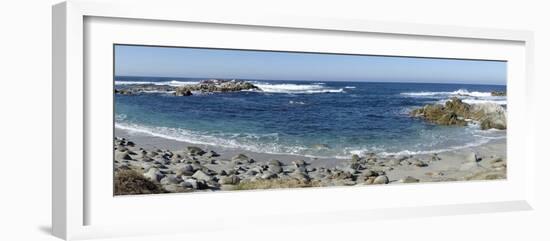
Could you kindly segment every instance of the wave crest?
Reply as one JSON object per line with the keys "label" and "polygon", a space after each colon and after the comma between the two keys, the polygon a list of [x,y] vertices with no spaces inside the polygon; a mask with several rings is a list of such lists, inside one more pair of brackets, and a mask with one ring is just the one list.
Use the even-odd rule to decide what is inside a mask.
{"label": "wave crest", "polygon": [[341,93],[345,90],[341,88],[338,89],[334,88],[326,87],[324,83],[300,84],[285,83],[281,84],[276,84],[261,82],[251,82],[255,85],[260,88],[263,92],[270,93],[275,93],[298,94],[304,94],[327,93]]}

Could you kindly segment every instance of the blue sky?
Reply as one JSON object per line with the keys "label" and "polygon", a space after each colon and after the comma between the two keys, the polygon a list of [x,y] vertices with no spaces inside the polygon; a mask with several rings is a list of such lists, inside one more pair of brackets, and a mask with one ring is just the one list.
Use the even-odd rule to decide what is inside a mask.
{"label": "blue sky", "polygon": [[115,45],[115,76],[144,76],[218,78],[289,80],[335,81],[405,82],[446,83],[494,84],[506,85],[506,62],[423,58],[372,56],[342,55],[338,54],[314,54],[302,53],[209,49]]}

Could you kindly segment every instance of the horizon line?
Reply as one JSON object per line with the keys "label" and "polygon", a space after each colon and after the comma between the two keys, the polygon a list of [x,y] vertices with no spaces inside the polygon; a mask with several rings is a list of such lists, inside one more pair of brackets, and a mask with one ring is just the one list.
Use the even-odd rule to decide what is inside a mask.
{"label": "horizon line", "polygon": [[202,79],[206,80],[210,79],[214,79],[231,80],[231,79],[248,81],[252,80],[269,81],[294,81],[317,82],[352,82],[375,83],[403,83],[426,84],[459,84],[482,85],[492,85],[507,86],[507,83],[502,84],[494,83],[479,83],[457,82],[448,82],[444,83],[434,82],[427,82],[407,81],[403,82],[402,80],[394,81],[380,81],[358,80],[344,80],[346,81],[338,80],[311,80],[289,79],[273,79],[251,78],[229,78],[207,77],[185,77],[167,76],[145,75],[118,75],[114,74],[113,77],[145,77],[168,78],[177,78],[198,79]]}

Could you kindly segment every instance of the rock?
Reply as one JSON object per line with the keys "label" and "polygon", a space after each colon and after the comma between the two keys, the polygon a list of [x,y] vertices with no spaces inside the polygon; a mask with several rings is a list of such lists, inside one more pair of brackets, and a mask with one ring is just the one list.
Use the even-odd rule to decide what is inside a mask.
{"label": "rock", "polygon": [[182,180],[178,178],[174,175],[169,175],[167,176],[166,176],[160,180],[160,183],[163,185],[175,184],[179,184],[181,181]]}
{"label": "rock", "polygon": [[176,96],[191,96],[192,94],[191,90],[187,88],[177,88],[174,94]]}
{"label": "rock", "polygon": [[271,164],[269,165],[267,170],[276,174],[278,174],[282,172],[283,172],[283,168],[281,166],[275,165],[271,165]]}
{"label": "rock", "polygon": [[362,172],[361,176],[368,177],[378,176],[376,175],[378,174],[370,170],[366,170]]}
{"label": "rock", "polygon": [[239,154],[237,155],[233,157],[232,156],[232,161],[235,163],[253,163],[249,161],[252,160],[247,156],[244,154]]}
{"label": "rock", "polygon": [[388,184],[389,182],[389,180],[387,176],[383,175],[377,177],[373,180],[372,184]]}
{"label": "rock", "polygon": [[192,165],[186,164],[185,164],[181,166],[176,170],[176,175],[179,176],[191,176],[196,172],[194,172],[195,170]]}
{"label": "rock", "polygon": [[478,162],[482,160],[482,158],[478,157],[476,153],[472,152],[473,153],[469,153],[467,159],[467,161],[474,162]]}
{"label": "rock", "polygon": [[174,95],[179,96],[187,96],[192,95],[191,91],[199,91],[204,93],[219,92],[232,92],[246,90],[253,90],[255,89],[260,90],[258,87],[248,82],[239,80],[221,80],[214,79],[210,80],[203,80],[197,84],[187,85],[176,87]]}
{"label": "rock", "polygon": [[282,163],[278,160],[272,159],[274,160],[270,160],[268,163],[269,165],[276,166],[282,166]]}
{"label": "rock", "polygon": [[309,165],[303,160],[296,160],[291,163],[296,167],[306,167],[304,166]]}
{"label": "rock", "polygon": [[187,146],[187,152],[192,155],[197,155],[201,156],[205,154],[206,152],[200,148],[195,146]]}
{"label": "rock", "polygon": [[158,182],[165,176],[156,168],[150,168],[147,172],[142,175],[146,177],[153,181]]}
{"label": "rock", "polygon": [[219,181],[220,184],[225,185],[234,185],[239,183],[240,182],[240,178],[239,177],[235,175],[230,175],[232,176],[222,176]]}
{"label": "rock", "polygon": [[374,181],[376,177],[369,177],[365,182],[366,185],[369,185],[374,184]]}
{"label": "rock", "polygon": [[122,152],[116,151],[115,159],[118,160],[132,160],[132,158],[128,152],[126,151]]}
{"label": "rock", "polygon": [[425,167],[429,165],[424,162],[420,160],[416,160],[412,162],[412,164],[418,167]]}
{"label": "rock", "polygon": [[472,106],[472,111],[471,115],[473,119],[480,121],[480,126],[482,130],[491,129],[498,129],[503,130],[507,128],[507,123],[506,125],[507,117],[506,110],[501,106],[495,103],[483,103],[477,104]]}
{"label": "rock", "polygon": [[422,118],[433,123],[443,125],[456,125],[463,126],[467,124],[466,120],[474,120],[480,122],[480,126],[483,130],[492,128],[499,129],[506,129],[506,110],[501,106],[495,103],[483,103],[470,105],[462,102],[459,98],[454,97],[445,103],[445,105],[437,104],[430,104],[418,109],[413,110],[410,114],[412,116]]}
{"label": "rock", "polygon": [[205,155],[207,157],[216,157],[220,156],[219,154],[212,150],[208,151]]}
{"label": "rock", "polygon": [[302,172],[294,172],[290,174],[291,177],[301,181],[308,182],[306,181],[310,181],[310,177],[306,174]]}
{"label": "rock", "polygon": [[506,91],[492,91],[491,94],[491,96],[506,96]]}
{"label": "rock", "polygon": [[353,154],[351,158],[352,163],[355,163],[360,161],[361,159],[357,154]]}
{"label": "rock", "polygon": [[191,176],[194,178],[198,180],[201,180],[208,181],[212,180],[212,177],[204,172],[200,170],[198,170]]}
{"label": "rock", "polygon": [[399,180],[400,183],[415,183],[419,182],[419,179],[414,178],[410,176],[408,176]]}
{"label": "rock", "polygon": [[194,189],[201,190],[207,189],[208,187],[208,186],[204,180],[202,180],[188,179],[183,182],[185,183],[182,183],[182,186],[189,186]]}
{"label": "rock", "polygon": [[261,178],[266,180],[273,179],[277,178],[278,176],[278,175],[272,172],[268,171],[267,171],[263,173],[261,177]]}

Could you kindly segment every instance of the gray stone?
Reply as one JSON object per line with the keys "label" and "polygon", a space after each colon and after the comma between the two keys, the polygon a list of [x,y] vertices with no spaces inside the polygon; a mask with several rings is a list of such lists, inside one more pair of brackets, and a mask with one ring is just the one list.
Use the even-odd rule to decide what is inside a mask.
{"label": "gray stone", "polygon": [[425,167],[429,165],[424,162],[420,160],[416,160],[412,162],[412,164],[418,167]]}
{"label": "gray stone", "polygon": [[373,184],[388,184],[389,182],[389,180],[387,176],[383,175],[377,177],[373,180]]}
{"label": "gray stone", "polygon": [[195,146],[187,146],[187,152],[191,155],[198,155],[200,156],[205,154],[206,152],[200,148]]}
{"label": "gray stone", "polygon": [[273,179],[277,178],[278,177],[277,174],[274,173],[269,171],[267,171],[263,173],[261,177],[261,178],[266,180]]}
{"label": "gray stone", "polygon": [[414,178],[410,176],[408,176],[399,180],[400,183],[416,183],[420,181],[419,179]]}
{"label": "gray stone", "polygon": [[149,170],[142,175],[146,177],[153,181],[158,182],[164,177],[164,173],[163,175],[157,168],[149,168]]}
{"label": "gray stone", "polygon": [[278,160],[273,159],[269,161],[268,164],[272,166],[282,166],[282,163]]}
{"label": "gray stone", "polygon": [[194,178],[198,180],[201,180],[208,181],[212,180],[212,177],[204,172],[200,170],[198,170],[191,176]]}
{"label": "gray stone", "polygon": [[222,176],[219,181],[220,184],[225,185],[234,185],[239,183],[240,182],[240,178],[239,177],[235,175],[230,175],[232,176]]}
{"label": "gray stone", "polygon": [[176,171],[176,175],[181,176],[191,176],[196,172],[194,172],[195,170],[192,165],[186,164],[180,166],[179,167]]}
{"label": "gray stone", "polygon": [[132,160],[132,158],[128,152],[126,151],[121,152],[117,151],[116,152],[115,159],[118,160]]}
{"label": "gray stone", "polygon": [[477,162],[481,161],[481,158],[477,156],[477,154],[473,152],[471,153],[469,153],[467,159],[467,161],[473,162]]}
{"label": "gray stone", "polygon": [[161,179],[160,183],[163,185],[175,184],[179,184],[181,181],[182,180],[178,178],[174,175],[168,175]]}
{"label": "gray stone", "polygon": [[239,154],[237,155],[233,157],[232,156],[232,161],[235,163],[252,163],[250,158],[244,154]]}
{"label": "gray stone", "polygon": [[269,165],[268,167],[268,171],[272,172],[276,174],[278,174],[282,172],[283,172],[283,168],[281,166],[277,165]]}

